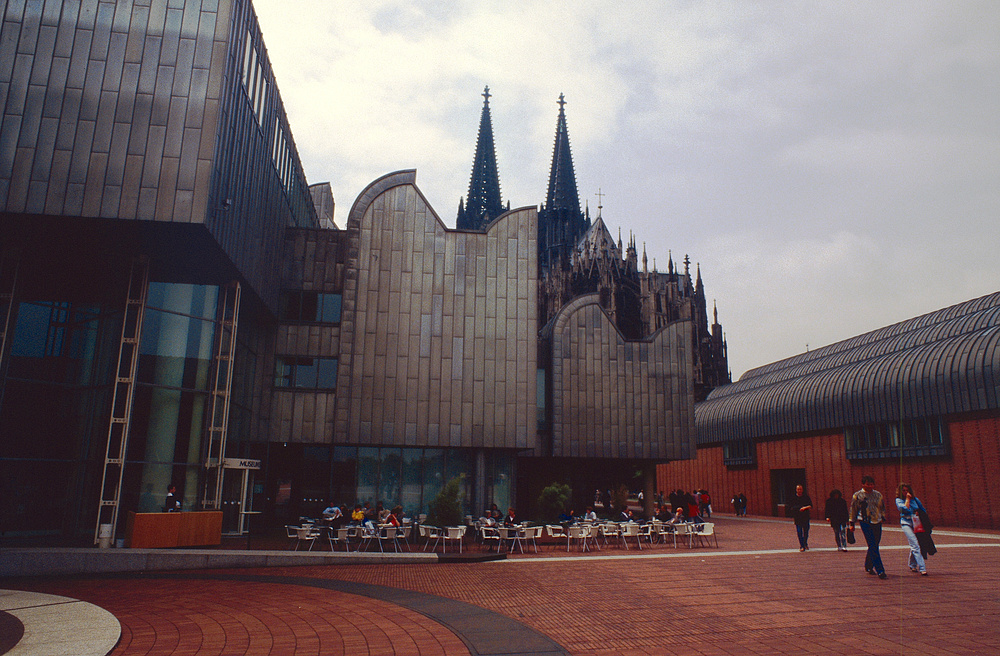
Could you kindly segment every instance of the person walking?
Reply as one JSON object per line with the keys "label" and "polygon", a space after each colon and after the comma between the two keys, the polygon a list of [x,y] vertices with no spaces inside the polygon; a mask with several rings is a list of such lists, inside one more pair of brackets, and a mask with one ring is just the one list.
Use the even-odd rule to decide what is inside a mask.
{"label": "person walking", "polygon": [[797,495],[791,500],[790,509],[793,518],[800,547],[800,552],[808,551],[808,537],[810,525],[810,514],[812,506],[811,498],[804,493],[804,487],[801,485],[797,485],[795,490]]}
{"label": "person walking", "polygon": [[926,562],[921,552],[921,547],[916,534],[923,531],[918,511],[923,510],[926,514],[926,508],[924,508],[919,499],[914,496],[911,486],[905,483],[901,482],[897,488],[896,499],[896,505],[900,515],[901,530],[906,537],[910,550],[908,560],[908,564],[910,571],[926,576]]}
{"label": "person walking", "polygon": [[869,574],[877,575],[881,579],[887,579],[883,563],[880,556],[879,547],[882,531],[882,524],[886,517],[886,511],[884,499],[881,493],[874,489],[875,480],[871,475],[864,475],[861,482],[862,488],[853,494],[849,512],[849,531],[854,529],[855,521],[859,521],[868,547],[866,552],[865,569]]}
{"label": "person walking", "polygon": [[181,499],[177,492],[177,488],[175,484],[171,483],[168,486],[164,504],[164,512],[180,512],[181,508]]}
{"label": "person walking", "polygon": [[838,551],[847,551],[846,527],[848,522],[848,509],[846,501],[843,497],[840,489],[834,489],[830,493],[825,505],[825,518],[829,522],[835,537],[835,541]]}

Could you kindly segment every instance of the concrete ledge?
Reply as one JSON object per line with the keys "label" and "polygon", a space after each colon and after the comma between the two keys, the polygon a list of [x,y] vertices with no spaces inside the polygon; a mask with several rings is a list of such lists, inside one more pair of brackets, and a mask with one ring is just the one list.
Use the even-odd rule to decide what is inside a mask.
{"label": "concrete ledge", "polygon": [[433,553],[388,553],[257,551],[229,551],[205,549],[107,549],[81,548],[20,549],[0,549],[0,577],[24,577],[35,576],[188,570],[363,564],[438,563],[438,555]]}

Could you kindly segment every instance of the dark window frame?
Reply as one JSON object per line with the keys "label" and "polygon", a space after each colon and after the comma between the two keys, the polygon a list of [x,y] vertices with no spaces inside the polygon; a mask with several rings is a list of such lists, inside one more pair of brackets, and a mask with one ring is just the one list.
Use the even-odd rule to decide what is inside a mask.
{"label": "dark window frame", "polygon": [[735,440],[722,443],[723,457],[723,464],[728,467],[741,467],[754,466],[756,463],[756,443],[752,440]]}
{"label": "dark window frame", "polygon": [[874,460],[900,458],[942,457],[950,455],[950,438],[946,422],[939,416],[910,418],[900,421],[845,427],[844,432],[844,440],[846,456],[850,460]]}
{"label": "dark window frame", "polygon": [[324,292],[305,290],[284,290],[281,295],[280,321],[284,323],[297,324],[340,325],[342,318],[342,294],[338,292]]}
{"label": "dark window frame", "polygon": [[[315,390],[320,391],[332,391],[336,389],[339,367],[338,358],[332,357],[285,355],[279,355],[275,358],[274,381],[275,389]],[[320,385],[323,379],[329,379],[328,384]]]}

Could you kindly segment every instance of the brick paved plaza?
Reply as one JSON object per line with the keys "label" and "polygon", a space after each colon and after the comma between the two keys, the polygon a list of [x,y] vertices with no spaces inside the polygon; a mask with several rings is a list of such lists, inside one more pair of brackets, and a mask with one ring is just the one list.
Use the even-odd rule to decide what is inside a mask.
{"label": "brick paved plaza", "polygon": [[907,569],[903,535],[897,529],[884,532],[883,555],[890,578],[884,581],[864,574],[862,545],[837,553],[827,526],[813,523],[810,552],[799,553],[792,524],[772,519],[717,517],[720,547],[621,549],[582,554],[546,546],[542,554],[515,555],[504,561],[472,563],[350,565],[195,571],[113,577],[9,579],[0,587],[61,595],[91,602],[111,612],[122,624],[122,636],[112,654],[401,654],[526,653],[613,654],[1000,654],[1000,532],[938,529],[934,534],[940,552],[929,560],[930,577],[913,576]]}

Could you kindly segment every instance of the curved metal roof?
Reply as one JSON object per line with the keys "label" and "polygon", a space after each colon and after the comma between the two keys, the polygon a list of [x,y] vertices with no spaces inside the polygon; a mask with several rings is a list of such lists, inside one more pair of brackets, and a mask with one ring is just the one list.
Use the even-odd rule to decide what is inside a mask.
{"label": "curved metal roof", "polygon": [[695,410],[699,444],[757,438],[909,418],[1000,408],[1000,291],[747,371],[738,382],[714,390]]}

